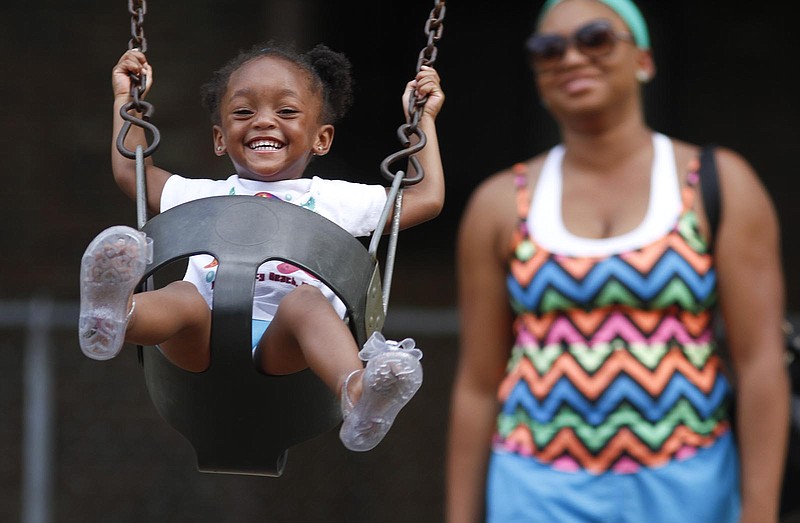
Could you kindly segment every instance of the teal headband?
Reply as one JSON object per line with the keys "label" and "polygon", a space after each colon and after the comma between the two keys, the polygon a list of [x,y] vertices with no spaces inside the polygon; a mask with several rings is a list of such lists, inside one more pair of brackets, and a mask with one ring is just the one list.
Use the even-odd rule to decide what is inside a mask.
{"label": "teal headband", "polygon": [[[637,47],[644,49],[650,49],[650,41],[648,28],[644,18],[638,7],[630,0],[598,0],[610,8],[625,22],[632,34]],[[563,0],[547,0],[541,9],[538,20],[540,21],[552,8]]]}

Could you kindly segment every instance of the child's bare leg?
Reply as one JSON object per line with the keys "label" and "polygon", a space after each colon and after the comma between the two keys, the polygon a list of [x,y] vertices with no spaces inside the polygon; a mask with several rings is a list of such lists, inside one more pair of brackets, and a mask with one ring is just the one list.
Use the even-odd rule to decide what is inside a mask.
{"label": "child's bare leg", "polygon": [[263,337],[256,351],[256,359],[265,373],[276,375],[290,374],[310,367],[330,389],[338,395],[345,378],[352,372],[363,368],[363,364],[358,357],[358,348],[349,329],[339,317],[330,303],[318,289],[309,285],[301,285],[282,300],[276,315]]}
{"label": "child's bare leg", "polygon": [[[360,354],[350,332],[327,300],[318,289],[304,284],[284,298],[273,321],[267,330],[256,352],[256,358],[265,372],[272,374],[286,374],[310,367],[332,391],[340,395],[344,418],[339,437],[349,450],[364,451],[374,448],[388,432],[398,412],[418,390],[422,383],[421,351],[415,348],[413,340],[407,339],[399,343],[385,340],[380,333],[374,333]],[[369,360],[364,370],[362,360]]]}
{"label": "child's bare leg", "polygon": [[188,371],[198,372],[206,369],[210,362],[210,338],[211,312],[206,302],[193,284],[185,281],[177,281],[157,290],[137,294],[132,298],[136,305],[128,325],[125,337],[126,342],[143,345],[160,345],[163,353],[172,363]]}
{"label": "child's bare leg", "polygon": [[149,255],[150,244],[143,232],[126,226],[112,226],[98,234],[86,249],[81,261],[80,289],[81,295],[79,327],[79,338],[82,351],[92,359],[105,360],[116,357],[125,342],[148,344],[161,344],[168,358],[178,365],[189,370],[203,370],[208,366],[209,354],[210,312],[207,305],[194,286],[186,282],[176,282],[156,291],[141,293],[133,299],[133,292],[143,277]]}

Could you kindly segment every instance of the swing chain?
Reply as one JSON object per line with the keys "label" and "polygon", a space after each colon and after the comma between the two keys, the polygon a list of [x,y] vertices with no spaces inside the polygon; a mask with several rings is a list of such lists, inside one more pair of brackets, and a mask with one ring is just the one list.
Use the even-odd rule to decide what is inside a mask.
{"label": "swing chain", "polygon": [[[137,49],[143,53],[147,52],[147,41],[144,34],[144,16],[147,11],[146,0],[128,0],[128,9],[131,16],[131,37],[128,43],[128,50]],[[131,73],[131,95],[134,100],[136,110],[141,112],[139,97],[143,94],[146,86],[146,75],[138,76]]]}
{"label": "swing chain", "polygon": [[[416,69],[417,73],[421,70],[422,66],[432,66],[436,61],[438,50],[435,44],[440,40],[444,29],[443,22],[445,14],[445,2],[442,0],[436,0],[433,8],[425,25],[424,31],[428,39],[427,44],[419,53]],[[420,115],[417,108],[425,105],[426,98],[416,100],[416,95],[412,92],[412,100],[409,101],[409,110],[413,117],[413,125],[415,128],[418,123]]]}
{"label": "swing chain", "polygon": [[144,54],[147,50],[147,43],[144,34],[143,24],[145,15],[147,11],[146,0],[128,0],[128,9],[131,16],[131,33],[132,37],[129,42],[128,49],[139,48]]}
{"label": "swing chain", "polygon": [[[423,112],[419,109],[424,106],[427,100],[427,96],[418,100],[415,91],[410,94],[408,105],[409,122],[401,125],[397,131],[398,138],[404,148],[386,157],[381,164],[381,170],[385,178],[392,180],[403,172],[392,173],[388,166],[401,159],[408,159],[417,174],[412,178],[405,178],[401,181],[403,186],[415,184],[422,180],[424,176],[424,172],[415,154],[424,148],[427,140],[425,134],[417,127]],[[443,22],[446,10],[444,0],[434,0],[434,6],[424,27],[427,38],[427,45],[419,52],[416,68],[417,74],[423,66],[433,66],[436,60],[438,52],[435,44],[440,40],[443,30]],[[418,141],[414,146],[410,146],[412,134],[418,136]]]}
{"label": "swing chain", "polygon": [[[143,157],[150,156],[158,146],[160,139],[160,133],[156,126],[149,121],[153,111],[153,105],[141,99],[146,87],[147,78],[145,74],[140,75],[130,74],[131,84],[131,94],[132,100],[120,108],[120,115],[125,121],[117,138],[116,146],[121,155],[129,159],[136,159],[136,153],[125,146],[124,141],[132,125],[149,130],[153,138],[152,143],[143,150]],[[137,49],[143,53],[147,52],[147,41],[144,34],[144,16],[147,11],[146,0],[128,0],[128,10],[131,15],[131,38],[128,43],[128,50]],[[131,110],[141,114],[141,118],[131,114]]]}

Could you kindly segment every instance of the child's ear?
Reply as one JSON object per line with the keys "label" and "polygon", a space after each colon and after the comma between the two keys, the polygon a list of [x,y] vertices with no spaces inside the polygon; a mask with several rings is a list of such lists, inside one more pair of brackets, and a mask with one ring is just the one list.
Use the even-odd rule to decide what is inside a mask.
{"label": "child's ear", "polygon": [[328,153],[332,145],[334,134],[334,129],[333,125],[327,124],[319,128],[316,139],[314,143],[312,153],[318,156],[324,155]]}
{"label": "child's ear", "polygon": [[215,124],[212,128],[212,136],[214,147],[214,153],[218,156],[225,156],[226,150],[224,142],[224,138],[221,127]]}

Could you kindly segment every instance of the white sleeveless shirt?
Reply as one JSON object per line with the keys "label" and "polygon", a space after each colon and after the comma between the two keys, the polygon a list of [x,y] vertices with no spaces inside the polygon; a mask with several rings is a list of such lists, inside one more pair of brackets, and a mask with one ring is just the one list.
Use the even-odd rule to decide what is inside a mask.
{"label": "white sleeveless shirt", "polygon": [[665,235],[675,224],[682,210],[680,187],[672,142],[667,136],[655,132],[652,137],[654,151],[648,208],[644,219],[635,229],[614,237],[596,239],[577,236],[569,232],[563,223],[562,214],[562,164],[565,152],[563,144],[553,147],[546,158],[536,185],[527,221],[531,236],[544,248],[552,253],[573,256],[606,256],[642,247]]}

